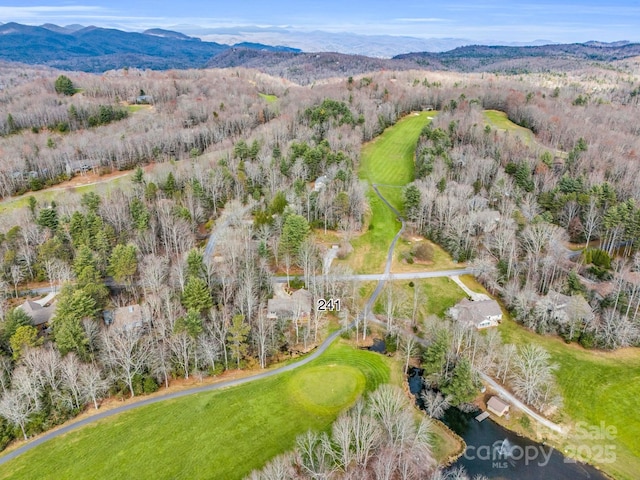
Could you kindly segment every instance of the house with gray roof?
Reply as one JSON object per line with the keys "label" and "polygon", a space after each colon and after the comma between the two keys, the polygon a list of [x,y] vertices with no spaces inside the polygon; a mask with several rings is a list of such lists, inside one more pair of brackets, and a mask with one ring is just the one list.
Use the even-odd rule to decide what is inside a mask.
{"label": "house with gray roof", "polygon": [[267,309],[267,318],[274,319],[290,319],[294,318],[301,319],[307,319],[311,315],[313,295],[305,289],[298,289],[290,295],[279,296],[268,300]]}
{"label": "house with gray roof", "polygon": [[577,320],[589,322],[593,319],[593,311],[589,303],[585,300],[583,296],[579,295],[568,296],[553,290],[549,290],[547,295],[541,298],[537,303],[538,309],[550,318],[562,323],[571,320]]}
{"label": "house with gray roof", "polygon": [[142,328],[146,323],[141,306],[137,304],[116,308],[112,310],[107,310],[103,312],[103,318],[105,323],[109,328],[120,331],[127,331]]}
{"label": "house with gray roof", "polygon": [[487,403],[487,410],[488,410],[498,416],[501,417],[509,412],[510,405],[497,396],[492,396]]}
{"label": "house with gray roof", "polygon": [[325,175],[322,175],[315,180],[314,185],[314,192],[318,192],[325,188],[330,182],[329,178]]}
{"label": "house with gray roof", "polygon": [[44,330],[55,313],[56,305],[53,301],[55,294],[50,294],[40,300],[27,300],[16,308],[20,309],[28,315],[32,320],[32,324],[39,330]]}
{"label": "house with gray roof", "polygon": [[482,329],[497,326],[502,319],[502,311],[499,304],[495,300],[489,299],[490,300],[472,301],[468,299],[464,299],[455,306],[450,308],[448,312],[449,316],[455,320],[473,327],[477,329]]}

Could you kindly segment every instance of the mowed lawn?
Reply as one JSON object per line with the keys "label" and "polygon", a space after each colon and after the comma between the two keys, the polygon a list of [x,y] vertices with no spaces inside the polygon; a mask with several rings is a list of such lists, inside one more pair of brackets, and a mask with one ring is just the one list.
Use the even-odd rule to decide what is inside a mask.
{"label": "mowed lawn", "polygon": [[[408,316],[412,308],[414,295],[414,289],[418,289],[419,306],[418,311],[418,320],[434,315],[443,318],[447,310],[466,297],[466,295],[460,287],[448,277],[437,277],[428,279],[412,280],[413,288],[406,279],[401,281],[397,280],[393,281],[395,289],[396,301],[396,306],[402,301],[403,314]],[[375,312],[385,316],[385,306],[387,299],[387,295],[384,290],[376,301]]]}
{"label": "mowed lawn", "polygon": [[[614,439],[594,439],[576,438],[575,432],[560,442],[563,447],[575,452],[577,446],[584,455],[593,454],[592,458],[585,458],[617,479],[639,479],[640,465],[640,349],[626,349],[614,352],[588,351],[574,344],[568,345],[559,338],[536,335],[508,318],[500,327],[504,341],[517,344],[533,343],[543,346],[551,355],[554,363],[558,365],[556,376],[564,401],[558,420],[565,424],[574,425],[578,422],[585,422],[591,426],[614,426],[617,432]],[[615,453],[615,463],[602,463],[597,459],[606,457],[600,449],[612,446]]]}
{"label": "mowed lawn", "polygon": [[410,114],[402,118],[394,125],[388,128],[380,135],[363,146],[361,153],[360,172],[360,177],[374,183],[402,186],[414,180],[414,157],[418,139],[423,128],[435,116],[436,112],[430,111]]}
{"label": "mowed lawn", "polygon": [[508,132],[512,132],[521,137],[527,142],[533,141],[534,136],[532,131],[516,124],[510,120],[505,112],[494,110],[485,110],[484,113],[485,118],[488,124],[500,130],[503,130]]}
{"label": "mowed lawn", "polygon": [[292,448],[296,437],[309,429],[320,430],[328,429],[341,410],[353,404],[360,395],[390,381],[399,383],[399,375],[392,370],[393,361],[387,357],[339,343],[334,345],[318,359],[298,369],[263,380],[217,392],[204,393],[143,407],[114,417],[48,442],[0,467],[0,479],[84,479],[241,479],[276,455]]}
{"label": "mowed lawn", "polygon": [[[616,479],[630,480],[639,478],[640,466],[640,412],[638,401],[640,397],[640,349],[632,348],[611,352],[586,350],[575,344],[566,344],[561,338],[535,334],[507,317],[499,327],[504,342],[522,345],[531,343],[540,345],[551,354],[553,362],[559,366],[555,373],[564,401],[564,405],[555,419],[565,425],[574,426],[579,422],[585,422],[591,426],[599,427],[603,421],[605,426],[614,426],[617,432],[614,439],[593,439],[577,438],[575,429],[565,438],[555,439],[555,444],[562,450],[567,449],[567,453],[578,451],[585,455],[584,460],[596,465]],[[472,290],[487,293],[480,284],[471,276],[460,277]],[[598,462],[598,458],[606,458],[604,447],[615,452],[615,463]]]}
{"label": "mowed lawn", "polygon": [[[359,172],[360,178],[367,180],[372,184],[380,184],[380,193],[396,208],[402,212],[402,187],[414,180],[414,157],[418,139],[423,128],[437,112],[422,112],[407,115],[362,148]],[[380,199],[371,188],[367,195],[370,206],[369,230],[357,239],[352,242],[355,252],[350,256],[348,264],[358,273],[375,273],[383,270],[389,245],[400,227],[395,215]]]}

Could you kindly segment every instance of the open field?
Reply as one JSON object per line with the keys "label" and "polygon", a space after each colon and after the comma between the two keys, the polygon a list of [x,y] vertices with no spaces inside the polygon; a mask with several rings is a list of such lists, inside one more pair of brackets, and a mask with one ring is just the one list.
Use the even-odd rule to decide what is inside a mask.
{"label": "open field", "polygon": [[151,110],[153,108],[152,105],[140,104],[133,104],[131,105],[127,105],[127,110],[131,113],[135,113],[141,111],[147,110]]}
{"label": "open field", "polygon": [[485,110],[484,113],[486,123],[491,126],[501,131],[514,134],[524,140],[525,144],[529,145],[533,143],[537,143],[539,147],[546,149],[556,157],[565,158],[568,156],[567,152],[546,146],[538,142],[537,141],[533,132],[529,129],[518,125],[510,120],[505,112],[494,110]]}
{"label": "open field", "polygon": [[81,195],[99,189],[106,192],[117,187],[122,187],[127,181],[126,177],[131,176],[131,171],[126,172],[116,171],[109,174],[100,176],[96,174],[79,175],[70,180],[54,186],[37,191],[30,191],[18,196],[6,198],[0,201],[0,214],[14,209],[25,208],[28,206],[28,198],[32,196],[37,199],[38,204],[45,204],[54,201],[61,203],[62,200],[74,194]]}
{"label": "open field", "polygon": [[[378,273],[384,270],[388,249],[394,236],[401,227],[394,214],[370,188],[367,197],[370,207],[370,217],[368,230],[357,238],[351,241],[354,251],[344,260],[356,273]],[[398,198],[386,197],[387,191],[392,189],[380,188],[380,192],[394,205],[398,202]]]}
{"label": "open field", "polygon": [[440,317],[444,317],[445,311],[466,297],[466,294],[449,277],[441,277],[439,278],[427,279],[414,281],[415,285],[421,289],[422,300],[421,301],[423,316],[434,315]]}
{"label": "open field", "polygon": [[[424,279],[411,281],[414,285],[412,288],[409,281],[394,281],[396,305],[401,302],[402,306],[402,314],[396,316],[409,316],[411,312],[411,306],[413,302],[414,289],[419,288],[419,306],[417,314],[417,319],[422,320],[428,316],[433,315],[440,317],[444,317],[445,311],[467,296],[449,277],[440,277],[438,278]],[[385,311],[386,293],[383,291],[376,303],[373,311],[383,316]]]}
{"label": "open field", "polygon": [[405,185],[414,179],[414,158],[417,142],[423,127],[438,113],[433,111],[428,112],[412,113],[399,120],[396,124],[388,128],[380,135],[363,146],[360,167],[360,177],[372,183],[401,186]]}
{"label": "open field", "polygon": [[271,94],[259,93],[259,96],[264,99],[267,103],[272,103],[278,100],[278,97],[275,95]]}
{"label": "open field", "polygon": [[223,391],[200,394],[143,407],[51,441],[21,456],[4,466],[0,475],[1,479],[55,479],[80,478],[85,479],[130,478],[133,471],[135,478],[197,479],[202,478],[242,478],[252,470],[260,467],[272,457],[292,447],[296,436],[309,429],[326,430],[341,410],[351,405],[359,395],[389,381],[399,383],[400,375],[392,372],[394,361],[378,354],[355,349],[345,344],[335,344],[317,360],[297,370]]}
{"label": "open field", "polygon": [[[394,273],[431,271],[436,270],[464,268],[466,264],[454,261],[451,257],[443,248],[427,239],[420,237],[409,239],[403,237],[397,242],[391,270]],[[412,264],[403,259],[411,250],[415,244],[425,242],[431,245],[433,252],[433,260],[428,262],[420,262],[416,261]]]}

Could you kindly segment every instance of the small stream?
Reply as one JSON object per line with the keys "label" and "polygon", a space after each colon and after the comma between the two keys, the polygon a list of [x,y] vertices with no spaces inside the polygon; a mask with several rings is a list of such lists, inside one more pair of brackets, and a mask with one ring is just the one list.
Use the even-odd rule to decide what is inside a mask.
{"label": "small stream", "polygon": [[[563,456],[560,452],[550,447],[518,435],[502,427],[488,418],[482,422],[476,422],[475,417],[480,412],[464,413],[455,408],[449,408],[442,420],[446,425],[463,438],[467,445],[466,451],[453,466],[463,466],[471,477],[480,474],[490,479],[523,480],[537,480],[541,479],[556,480],[607,480],[607,477],[592,466],[576,462]],[[422,371],[418,369],[411,369],[409,379],[410,390],[417,396],[418,404],[422,405],[418,395],[422,390]]]}

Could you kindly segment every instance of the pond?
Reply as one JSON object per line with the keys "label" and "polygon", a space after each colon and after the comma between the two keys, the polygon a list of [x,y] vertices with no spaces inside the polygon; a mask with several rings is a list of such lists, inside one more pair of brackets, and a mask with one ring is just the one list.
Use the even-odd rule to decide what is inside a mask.
{"label": "pond", "polygon": [[[465,440],[467,447],[466,451],[453,466],[463,466],[470,476],[481,474],[490,479],[523,480],[537,480],[541,479],[558,480],[607,480],[606,476],[593,467],[564,457],[560,452],[548,446],[517,435],[494,422],[489,418],[480,423],[474,419],[480,412],[464,413],[455,408],[449,408],[442,421]],[[409,383],[412,394],[419,394],[422,388],[421,370],[415,369],[410,372]]]}

